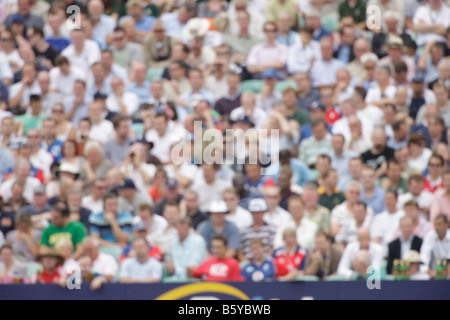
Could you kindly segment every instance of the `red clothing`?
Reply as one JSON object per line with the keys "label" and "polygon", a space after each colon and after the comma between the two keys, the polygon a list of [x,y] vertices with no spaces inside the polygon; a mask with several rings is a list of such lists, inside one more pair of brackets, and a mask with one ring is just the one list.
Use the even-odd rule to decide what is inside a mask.
{"label": "red clothing", "polygon": [[333,125],[336,121],[340,119],[341,116],[340,115],[334,108],[331,109],[325,112],[325,118],[326,122],[330,125]]}
{"label": "red clothing", "polygon": [[243,278],[241,277],[239,264],[237,260],[233,258],[218,259],[215,257],[211,257],[204,262],[194,270],[193,274],[195,278],[201,278],[203,275],[206,276],[206,281],[243,281]]}
{"label": "red clothing", "polygon": [[163,196],[160,192],[158,188],[158,186],[154,185],[153,186],[149,188],[148,193],[151,197],[154,203],[155,203],[163,197]]}
{"label": "red clothing", "polygon": [[43,270],[41,276],[41,283],[58,283],[58,282],[61,276],[57,269],[52,275],[49,275],[47,271],[48,270]]}
{"label": "red clothing", "polygon": [[441,183],[433,187],[431,185],[429,178],[430,178],[428,174],[424,179],[424,185],[423,189],[426,190],[430,191],[432,193],[436,193],[434,192],[441,188],[445,188],[444,187],[443,179],[441,179]]}
{"label": "red clothing", "polygon": [[298,246],[294,254],[290,252],[284,247],[278,249],[274,251],[273,256],[277,271],[276,276],[284,276],[294,269],[300,270],[304,270],[305,268],[307,254],[307,250],[302,248],[303,247]]}

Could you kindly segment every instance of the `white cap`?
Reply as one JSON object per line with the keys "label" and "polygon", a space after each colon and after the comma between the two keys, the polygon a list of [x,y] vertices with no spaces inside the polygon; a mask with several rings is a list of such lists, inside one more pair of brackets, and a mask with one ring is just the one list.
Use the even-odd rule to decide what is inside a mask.
{"label": "white cap", "polygon": [[254,198],[256,199],[252,199],[249,203],[249,211],[252,212],[264,212],[268,210],[267,204],[265,200],[261,198]]}
{"label": "white cap", "polygon": [[222,200],[215,200],[213,201],[212,201],[209,207],[209,213],[229,213],[230,211],[227,206],[225,202]]}

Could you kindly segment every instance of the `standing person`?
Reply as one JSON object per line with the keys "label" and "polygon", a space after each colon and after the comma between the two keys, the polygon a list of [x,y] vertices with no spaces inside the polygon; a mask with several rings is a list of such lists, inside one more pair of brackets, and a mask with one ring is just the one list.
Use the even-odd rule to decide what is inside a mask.
{"label": "standing person", "polygon": [[228,239],[221,235],[217,235],[212,238],[210,245],[212,249],[212,257],[205,261],[191,272],[188,272],[188,276],[196,278],[203,278],[207,281],[241,281],[240,269],[238,261],[227,254],[228,250]]}
{"label": "standing person", "polygon": [[79,222],[70,221],[69,216],[70,212],[67,206],[64,202],[58,202],[53,207],[51,212],[52,216],[52,223],[48,227],[43,230],[41,240],[41,247],[54,247],[59,239],[63,238],[67,238],[71,240],[74,248],[72,258],[76,259],[80,257],[82,253],[82,248],[81,243],[87,234],[85,227]]}
{"label": "standing person", "polygon": [[136,255],[135,257],[128,258],[123,261],[120,268],[119,282],[124,283],[152,283],[161,281],[163,270],[162,264],[154,258],[148,256],[148,242],[143,238],[136,238],[133,242],[133,249]]}

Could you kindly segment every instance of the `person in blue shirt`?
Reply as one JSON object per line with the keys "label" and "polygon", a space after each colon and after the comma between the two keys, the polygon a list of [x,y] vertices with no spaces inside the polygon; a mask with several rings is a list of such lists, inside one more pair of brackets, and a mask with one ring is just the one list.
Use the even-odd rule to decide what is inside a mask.
{"label": "person in blue shirt", "polygon": [[[127,7],[129,15],[127,17],[132,17],[135,23],[136,34],[139,36],[144,37],[149,34],[149,32],[153,30],[153,26],[156,20],[156,17],[145,15],[144,8],[139,0],[131,0],[127,2]],[[124,17],[122,17],[121,21]]]}
{"label": "person in blue shirt", "polygon": [[117,246],[118,244],[125,245],[129,243],[132,233],[132,220],[133,216],[129,213],[125,212],[118,212],[118,199],[117,195],[113,193],[108,193],[104,199],[104,212],[92,214],[89,218],[89,222],[91,225],[89,233],[95,237],[100,239],[100,245],[105,246]]}
{"label": "person in blue shirt", "polygon": [[56,128],[56,120],[52,118],[47,118],[43,120],[42,125],[43,138],[41,143],[43,148],[47,150],[53,157],[56,162],[61,162],[62,158],[62,150],[63,142],[57,139]]}
{"label": "person in blue shirt", "polygon": [[361,180],[363,187],[361,189],[360,200],[364,202],[369,207],[373,209],[375,215],[376,215],[387,209],[386,208],[384,199],[385,197],[385,190],[377,186],[376,183],[377,178],[376,177],[375,170],[370,167],[366,166],[362,168],[361,176]]}
{"label": "person in blue shirt", "polygon": [[271,165],[267,170],[266,168],[266,174],[269,174],[277,181],[280,174],[281,166],[286,165],[292,169],[294,178],[293,179],[297,185],[302,186],[311,180],[309,174],[309,169],[307,165],[302,161],[292,156],[291,150],[286,149],[279,151],[279,163],[275,163]]}
{"label": "person in blue shirt", "polygon": [[250,247],[252,256],[252,260],[248,264],[244,266],[241,272],[242,277],[243,277],[248,281],[260,282],[261,281],[270,281],[275,279],[276,270],[275,265],[270,256],[267,256],[265,250],[265,246],[263,242],[260,238],[255,238],[250,241]]}

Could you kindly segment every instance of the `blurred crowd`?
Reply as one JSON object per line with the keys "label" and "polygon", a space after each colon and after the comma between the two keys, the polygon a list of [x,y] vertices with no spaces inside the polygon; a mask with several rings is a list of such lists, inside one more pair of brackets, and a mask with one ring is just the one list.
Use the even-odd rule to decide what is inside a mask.
{"label": "blurred crowd", "polygon": [[216,281],[269,281],[365,279],[372,268],[379,268],[382,279],[399,278],[421,280],[447,278],[450,255],[450,1],[434,0],[6,0],[0,2],[0,283],[58,283],[65,287],[77,274],[95,290],[105,282]]}

